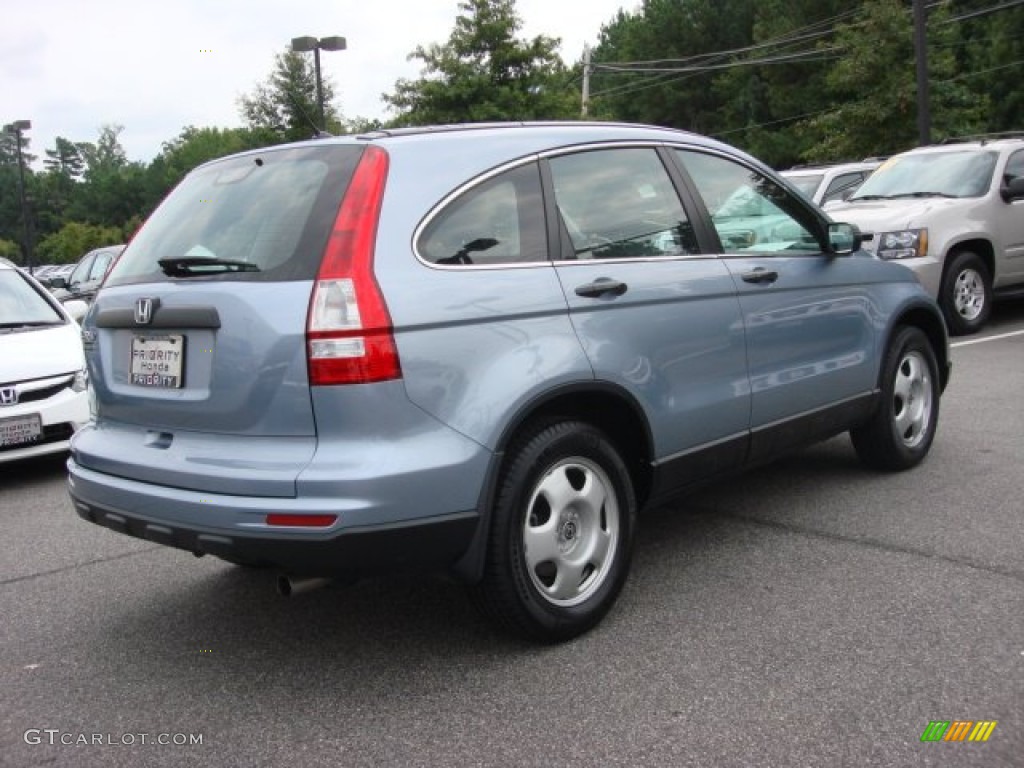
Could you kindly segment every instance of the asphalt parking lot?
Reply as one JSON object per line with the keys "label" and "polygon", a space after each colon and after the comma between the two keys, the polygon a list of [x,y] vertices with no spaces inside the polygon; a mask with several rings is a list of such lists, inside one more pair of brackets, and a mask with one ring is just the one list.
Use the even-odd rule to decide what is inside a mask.
{"label": "asphalt parking lot", "polygon": [[[938,437],[926,464],[898,476],[862,470],[844,436],[644,515],[631,579],[615,609],[593,633],[563,646],[536,647],[510,642],[477,620],[459,587],[444,582],[398,577],[321,590],[286,600],[274,594],[274,577],[132,540],[80,521],[67,501],[60,459],[0,466],[0,766],[726,766],[1021,766],[1024,753],[1024,377],[1024,302],[1002,305],[983,336],[955,340],[953,379],[943,401]],[[985,743],[920,741],[931,721],[996,721]]]}

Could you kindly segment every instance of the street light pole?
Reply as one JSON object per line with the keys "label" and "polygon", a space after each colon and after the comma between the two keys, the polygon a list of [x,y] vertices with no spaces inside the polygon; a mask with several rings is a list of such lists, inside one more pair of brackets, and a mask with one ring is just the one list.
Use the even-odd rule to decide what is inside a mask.
{"label": "street light pole", "polygon": [[18,168],[19,191],[23,222],[25,266],[31,275],[33,269],[29,216],[24,173],[24,165],[21,146],[22,140],[22,132],[31,129],[31,120],[18,120],[3,127],[3,131],[15,137]]}
{"label": "street light pole", "polygon": [[318,126],[318,131],[325,131],[326,127],[320,57],[320,50],[335,51],[346,50],[347,46],[346,38],[338,36],[319,38],[308,36],[292,38],[291,47],[293,52],[307,52],[312,51],[314,55],[314,62],[319,121]]}

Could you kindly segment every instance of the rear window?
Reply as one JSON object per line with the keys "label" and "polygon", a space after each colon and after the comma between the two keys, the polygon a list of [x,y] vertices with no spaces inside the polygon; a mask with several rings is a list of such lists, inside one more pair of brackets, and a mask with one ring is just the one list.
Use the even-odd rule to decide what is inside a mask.
{"label": "rear window", "polygon": [[[172,279],[166,266],[169,261],[190,262],[187,279],[232,280],[294,280],[314,278],[341,200],[364,148],[356,145],[321,145],[274,149],[218,161],[195,170],[171,193],[146,222],[109,275],[106,285]],[[180,270],[169,270],[178,277],[184,276]]]}

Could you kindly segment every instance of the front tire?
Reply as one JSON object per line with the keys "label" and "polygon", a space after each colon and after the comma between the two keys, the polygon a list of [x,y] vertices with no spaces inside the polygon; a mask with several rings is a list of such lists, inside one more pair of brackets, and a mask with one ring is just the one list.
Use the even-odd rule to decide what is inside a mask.
{"label": "front tire", "polygon": [[965,335],[974,333],[980,330],[988,320],[991,311],[992,299],[992,278],[986,265],[979,256],[969,251],[965,251],[955,255],[950,263],[942,284],[940,303],[950,331],[954,335]]}
{"label": "front tire", "polygon": [[861,461],[869,467],[887,471],[898,471],[908,469],[920,463],[929,452],[937,428],[940,394],[938,367],[933,349],[924,333],[916,327],[900,327],[891,342],[884,362],[881,385],[881,404],[869,421],[851,431],[852,442]]}
{"label": "front tire", "polygon": [[490,620],[516,636],[542,642],[564,641],[585,632],[598,623],[614,603],[628,574],[637,507],[630,475],[616,448],[604,434],[590,425],[576,420],[538,426],[526,432],[510,449],[492,514],[486,565],[482,582],[472,589],[476,604]]}

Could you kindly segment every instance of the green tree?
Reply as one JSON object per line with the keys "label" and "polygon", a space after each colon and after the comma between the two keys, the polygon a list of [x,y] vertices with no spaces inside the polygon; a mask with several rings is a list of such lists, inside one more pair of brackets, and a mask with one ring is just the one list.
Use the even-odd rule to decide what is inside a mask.
{"label": "green tree", "polygon": [[984,129],[989,132],[1001,132],[1019,130],[1024,126],[1024,90],[1018,86],[1024,69],[1024,6],[1000,7],[988,0],[975,0],[968,2],[961,0],[952,11],[954,18],[964,16],[953,23],[959,27],[962,44],[956,47],[955,54],[958,64],[955,79],[986,99],[988,107]]}
{"label": "green tree", "polygon": [[[856,16],[836,29],[835,44],[843,53],[825,78],[835,106],[827,112],[804,122],[797,128],[812,145],[804,156],[810,160],[890,154],[917,144],[917,96],[912,18],[905,3],[900,0],[865,0]],[[932,9],[928,27],[930,98],[933,138],[974,133],[983,125],[988,101],[955,77],[957,64],[955,54],[959,41],[959,25],[948,23],[949,11],[946,6]]]}
{"label": "green tree", "polygon": [[56,137],[54,148],[45,150],[46,158],[43,165],[48,171],[61,174],[70,179],[79,179],[85,171],[85,162],[79,146],[64,137]]}
{"label": "green tree", "polygon": [[18,243],[4,239],[0,239],[0,258],[5,258],[15,262],[20,261],[21,248]]}
{"label": "green tree", "polygon": [[[318,107],[314,63],[310,55],[288,51],[276,55],[274,70],[265,82],[257,85],[252,93],[239,99],[240,112],[249,130],[268,137],[266,143],[277,143],[307,139],[317,133]],[[334,88],[329,78],[322,78],[325,120],[328,133],[339,133],[342,128],[341,117],[334,105]]]}
{"label": "green tree", "polygon": [[708,134],[734,127],[734,117],[723,112],[723,100],[712,87],[721,67],[731,64],[733,57],[724,53],[749,46],[753,38],[755,0],[644,0],[634,13],[621,12],[608,24],[603,26],[592,59],[594,66],[591,88],[595,114],[626,120],[686,129]]}
{"label": "green tree", "polygon": [[123,235],[120,228],[95,225],[72,221],[67,223],[58,231],[45,237],[39,242],[36,252],[40,263],[73,263],[90,250],[102,246],[123,242]]}
{"label": "green tree", "polygon": [[798,162],[812,149],[813,139],[792,128],[801,120],[829,110],[833,107],[832,95],[827,83],[827,76],[839,52],[831,50],[836,23],[852,13],[850,0],[760,0],[754,7],[753,36],[749,50],[731,56],[728,63],[736,65],[716,76],[713,85],[715,97],[721,102],[721,119],[730,126],[716,132],[724,139],[741,147],[775,167],[788,167]]}
{"label": "green tree", "polygon": [[145,209],[148,201],[146,168],[143,164],[129,161],[118,137],[124,128],[117,125],[107,125],[102,127],[96,144],[81,141],[78,145],[86,164],[82,182],[76,187],[75,192],[63,216],[65,220],[119,228],[134,215]]}
{"label": "green tree", "polygon": [[453,30],[447,43],[419,46],[407,57],[424,63],[418,80],[399,79],[392,94],[383,94],[382,98],[396,114],[394,125],[413,125],[510,120],[551,119],[574,117],[579,114],[579,99],[576,89],[570,85],[572,75],[557,54],[559,39],[543,36],[526,40],[515,37],[523,24],[515,10],[514,0],[462,0]]}
{"label": "green tree", "polygon": [[147,167],[147,213],[190,171],[208,160],[274,143],[275,137],[266,131],[243,128],[223,128],[186,126],[177,137],[163,143],[161,151]]}

